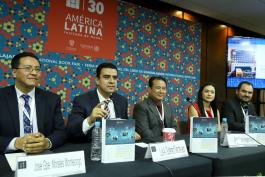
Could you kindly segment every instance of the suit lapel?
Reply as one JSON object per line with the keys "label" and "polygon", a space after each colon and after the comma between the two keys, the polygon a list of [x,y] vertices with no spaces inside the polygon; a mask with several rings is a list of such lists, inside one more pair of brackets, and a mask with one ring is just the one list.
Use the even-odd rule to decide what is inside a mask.
{"label": "suit lapel", "polygon": [[156,105],[154,105],[154,103],[148,98],[147,102],[148,104],[149,109],[150,109],[154,116],[152,117],[158,120],[157,121],[161,123],[162,125],[163,123],[157,110]]}
{"label": "suit lapel", "polygon": [[37,122],[38,126],[38,130],[39,132],[43,132],[44,128],[43,130],[44,125],[45,107],[46,100],[40,92],[40,90],[36,88],[35,93],[35,98],[36,110]]}
{"label": "suit lapel", "polygon": [[99,102],[99,98],[97,92],[97,90],[94,90],[93,94],[87,96],[89,96],[89,99],[92,99],[87,101],[89,102],[93,103],[91,105],[91,113],[93,109]]}
{"label": "suit lapel", "polygon": [[168,109],[171,109],[165,104],[163,104],[164,110],[164,118],[165,126],[170,127],[171,127],[170,123],[171,125],[171,119],[170,121],[171,117],[168,117],[172,115],[167,114],[172,111]]}
{"label": "suit lapel", "polygon": [[13,85],[11,88],[10,86],[10,90],[7,92],[7,96],[6,98],[9,111],[11,114],[11,118],[12,118],[16,133],[18,136],[20,133],[20,128],[19,124],[20,126],[19,119],[19,113],[18,102],[16,93],[15,88]]}

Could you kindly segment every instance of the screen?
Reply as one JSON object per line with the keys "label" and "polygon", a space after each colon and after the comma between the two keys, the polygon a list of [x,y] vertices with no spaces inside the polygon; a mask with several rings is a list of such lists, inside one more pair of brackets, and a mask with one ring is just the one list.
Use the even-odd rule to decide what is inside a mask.
{"label": "screen", "polygon": [[241,81],[248,81],[252,83],[254,88],[265,88],[265,38],[257,38],[243,37],[235,36],[233,37],[228,37],[227,42],[227,87],[237,87]]}

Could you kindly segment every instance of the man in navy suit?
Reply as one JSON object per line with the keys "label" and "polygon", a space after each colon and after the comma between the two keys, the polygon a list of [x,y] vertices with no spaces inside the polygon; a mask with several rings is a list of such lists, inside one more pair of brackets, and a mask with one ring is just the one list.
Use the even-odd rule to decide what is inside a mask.
{"label": "man in navy suit", "polygon": [[157,142],[162,141],[162,132],[163,128],[176,128],[178,134],[179,133],[179,129],[176,123],[176,121],[171,109],[171,106],[167,104],[163,101],[166,95],[167,91],[167,83],[165,78],[158,76],[154,76],[149,79],[149,86],[148,90],[149,94],[148,98],[141,102],[136,104],[133,111],[133,116],[136,121],[136,130],[140,135],[143,141],[148,142]]}
{"label": "man in navy suit", "polygon": [[67,130],[68,136],[71,141],[82,142],[90,141],[91,137],[91,131],[95,123],[96,119],[109,118],[117,118],[128,119],[127,109],[128,111],[128,103],[126,98],[116,93],[115,92],[117,88],[118,71],[116,66],[111,63],[102,63],[97,67],[96,72],[96,79],[97,89],[88,92],[82,95],[75,97],[73,103],[73,107],[70,115],[68,121]]}
{"label": "man in navy suit", "polygon": [[38,58],[33,53],[24,52],[17,55],[12,59],[11,64],[13,77],[15,78],[15,85],[5,87],[0,89],[0,114],[1,112],[0,121],[0,153],[11,152],[17,150],[21,150],[30,153],[38,153],[51,148],[55,148],[63,144],[66,138],[66,134],[60,106],[61,101],[59,96],[53,93],[41,90],[36,87],[41,75],[40,63]]}

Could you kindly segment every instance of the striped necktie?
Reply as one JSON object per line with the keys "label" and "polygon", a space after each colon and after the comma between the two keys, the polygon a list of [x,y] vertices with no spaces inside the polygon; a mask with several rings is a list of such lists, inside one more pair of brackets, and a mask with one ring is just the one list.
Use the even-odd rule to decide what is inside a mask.
{"label": "striped necktie", "polygon": [[30,120],[30,116],[31,110],[29,104],[29,100],[30,96],[28,95],[23,94],[21,97],[23,98],[25,102],[23,112],[23,116],[24,130],[24,134],[28,134],[33,132],[33,128]]}
{"label": "striped necktie", "polygon": [[111,101],[112,100],[108,99],[104,101],[104,110],[108,112],[108,114],[103,118],[107,119],[110,119],[110,113],[109,106],[108,106]]}

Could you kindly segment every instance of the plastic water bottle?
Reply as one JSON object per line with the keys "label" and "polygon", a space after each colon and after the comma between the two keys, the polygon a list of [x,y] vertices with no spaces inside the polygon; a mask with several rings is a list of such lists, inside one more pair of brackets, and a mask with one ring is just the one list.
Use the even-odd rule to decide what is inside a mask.
{"label": "plastic water bottle", "polygon": [[91,152],[91,160],[93,161],[97,161],[101,160],[101,133],[100,122],[95,122],[95,126],[92,131],[92,135]]}
{"label": "plastic water bottle", "polygon": [[228,133],[228,127],[227,118],[222,118],[221,128],[220,139],[220,144],[221,146],[225,146],[228,144],[225,142],[225,138],[227,131]]}

